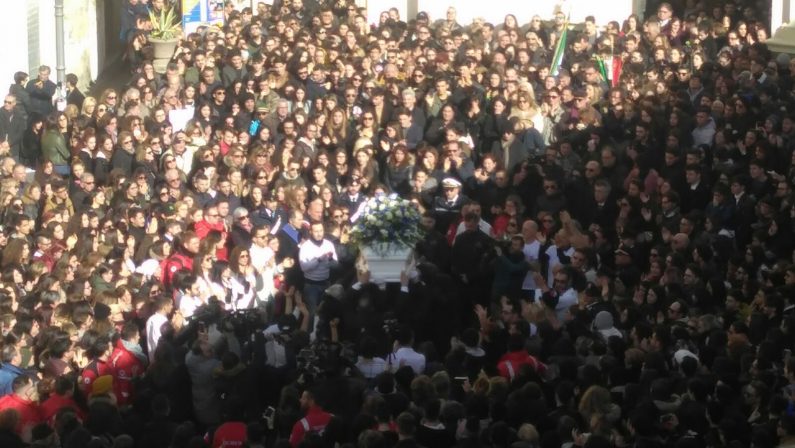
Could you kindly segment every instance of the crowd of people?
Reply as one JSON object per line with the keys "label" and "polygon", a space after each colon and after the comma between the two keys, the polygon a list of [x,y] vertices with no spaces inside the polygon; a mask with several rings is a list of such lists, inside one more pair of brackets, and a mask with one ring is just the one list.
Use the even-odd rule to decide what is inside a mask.
{"label": "crowd of people", "polygon": [[[183,36],[161,75],[153,64],[150,17],[170,8],[166,0],[123,0],[121,37],[132,76],[126,85],[85,96],[73,74],[59,90],[47,66],[15,76],[0,112],[0,446],[53,448],[314,447],[795,447],[795,220],[795,59],[768,51],[767,2],[751,0],[647,2],[647,15],[616,19],[599,28],[592,16],[575,25],[562,10],[551,18],[506,16],[503,23],[459,23],[454,6],[440,19],[421,12],[406,22],[393,7],[371,25],[353,0],[282,0],[239,10],[227,3],[223,28],[205,27]],[[423,236],[398,284],[372,279],[351,231],[368,197],[396,193],[421,211]]]}

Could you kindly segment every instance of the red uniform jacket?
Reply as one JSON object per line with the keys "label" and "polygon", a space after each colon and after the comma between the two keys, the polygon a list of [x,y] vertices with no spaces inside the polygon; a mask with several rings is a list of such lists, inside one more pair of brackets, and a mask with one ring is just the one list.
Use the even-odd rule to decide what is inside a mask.
{"label": "red uniform jacket", "polygon": [[105,361],[95,359],[90,362],[83,370],[81,373],[78,386],[86,398],[91,394],[93,382],[101,376],[107,375],[111,375],[111,366]]}
{"label": "red uniform jacket", "polygon": [[304,438],[307,433],[312,432],[322,434],[333,416],[316,405],[309,408],[305,417],[296,422],[292,429],[289,441],[292,447],[297,447],[298,445]]}
{"label": "red uniform jacket", "polygon": [[35,402],[25,399],[15,394],[10,394],[0,398],[0,412],[9,409],[13,409],[17,411],[19,415],[19,421],[14,431],[24,439],[27,439],[24,435],[32,429],[32,427],[43,421],[40,408]]}
{"label": "red uniform jacket", "polygon": [[192,272],[193,264],[193,258],[187,254],[179,250],[178,250],[167,259],[163,268],[162,280],[164,285],[169,288],[172,286],[171,282],[175,273],[181,269],[186,269]]}
{"label": "red uniform jacket", "polygon": [[55,417],[59,410],[65,408],[69,408],[73,409],[80,420],[85,422],[85,413],[81,410],[72,397],[59,395],[55,393],[52,393],[47,400],[40,405],[42,419],[47,422],[51,426],[53,426]]}
{"label": "red uniform jacket", "polygon": [[520,370],[523,365],[528,365],[540,375],[543,375],[546,371],[547,367],[542,363],[522,349],[521,351],[509,352],[502,356],[497,366],[499,372],[502,377],[512,380],[518,375]]}
{"label": "red uniform jacket", "polygon": [[109,359],[114,385],[114,391],[116,395],[119,406],[128,404],[132,401],[133,393],[133,383],[134,379],[141,376],[144,372],[146,368],[145,361],[124,347],[121,339],[119,339]]}
{"label": "red uniform jacket", "polygon": [[247,440],[247,425],[240,422],[226,422],[217,428],[213,436],[211,448],[228,448],[243,447]]}

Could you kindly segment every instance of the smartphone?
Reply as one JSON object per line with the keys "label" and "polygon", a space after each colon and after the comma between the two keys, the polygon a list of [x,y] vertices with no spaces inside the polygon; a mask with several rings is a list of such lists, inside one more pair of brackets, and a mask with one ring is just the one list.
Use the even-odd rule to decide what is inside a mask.
{"label": "smartphone", "polygon": [[270,406],[263,412],[262,416],[263,418],[268,420],[272,418],[275,414],[275,408],[271,406]]}

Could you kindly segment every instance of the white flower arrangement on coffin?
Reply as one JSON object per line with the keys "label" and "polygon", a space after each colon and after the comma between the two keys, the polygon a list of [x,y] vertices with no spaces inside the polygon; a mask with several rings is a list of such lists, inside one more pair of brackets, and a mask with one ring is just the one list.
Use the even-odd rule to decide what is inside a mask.
{"label": "white flower arrangement on coffin", "polygon": [[411,256],[414,245],[423,237],[420,227],[420,214],[416,207],[409,201],[394,195],[377,195],[366,202],[351,232],[351,236],[354,242],[358,243],[363,257],[366,261],[372,279],[388,282],[399,281],[401,271],[405,269],[408,261]]}

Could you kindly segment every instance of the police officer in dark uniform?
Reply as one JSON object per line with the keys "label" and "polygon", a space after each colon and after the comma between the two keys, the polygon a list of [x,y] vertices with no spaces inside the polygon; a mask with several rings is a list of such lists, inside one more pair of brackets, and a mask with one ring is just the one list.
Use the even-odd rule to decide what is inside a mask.
{"label": "police officer in dark uniform", "polygon": [[449,177],[442,180],[442,195],[435,198],[433,206],[433,210],[436,218],[436,223],[435,227],[441,234],[446,234],[450,226],[460,215],[462,207],[469,202],[468,198],[460,193],[462,184],[459,180]]}

